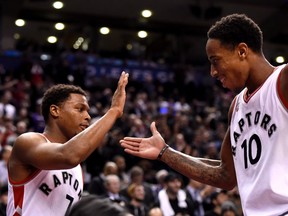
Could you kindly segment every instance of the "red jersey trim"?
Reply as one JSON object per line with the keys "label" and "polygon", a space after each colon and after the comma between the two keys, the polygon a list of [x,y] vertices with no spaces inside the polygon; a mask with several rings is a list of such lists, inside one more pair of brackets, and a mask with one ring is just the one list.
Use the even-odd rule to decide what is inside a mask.
{"label": "red jersey trim", "polygon": [[258,91],[263,85],[265,83],[262,84],[248,96],[247,95],[248,90],[247,87],[244,93],[243,98],[245,103],[248,103],[250,99],[251,99],[253,95],[255,95]]}
{"label": "red jersey trim", "polygon": [[283,95],[280,84],[280,81],[283,69],[279,74],[278,79],[277,77],[277,82],[276,87],[277,85],[277,90],[280,100],[282,103],[286,108],[287,110],[288,108],[288,101],[286,101]]}
{"label": "red jersey trim", "polygon": [[20,186],[25,184],[31,180],[38,175],[41,171],[42,170],[37,170],[23,180],[21,181],[13,181],[9,176],[9,180],[11,184],[12,185],[14,186],[12,187],[16,186]]}
{"label": "red jersey trim", "polygon": [[[36,170],[23,180],[19,181],[13,181],[10,177],[9,175],[9,182],[12,184],[10,185],[17,186],[23,185],[31,180],[38,175],[41,171],[42,170]],[[48,141],[46,142],[50,142],[46,137],[44,134],[38,133],[41,135]],[[8,176],[9,174],[9,169],[8,171]]]}
{"label": "red jersey trim", "polygon": [[[263,86],[266,81],[264,82],[256,89],[248,96],[247,95],[248,90],[247,87],[243,95],[243,99],[245,103],[248,103],[250,99],[251,99],[253,95],[255,95],[258,90]],[[272,73],[274,73],[275,69],[276,71],[278,67],[274,68],[274,69]],[[268,76],[267,80],[269,78]]]}
{"label": "red jersey trim", "polygon": [[18,216],[22,215],[18,212],[19,210],[22,211],[24,195],[24,185],[20,186],[13,186],[14,201],[14,205],[15,213],[14,212],[13,216]]}

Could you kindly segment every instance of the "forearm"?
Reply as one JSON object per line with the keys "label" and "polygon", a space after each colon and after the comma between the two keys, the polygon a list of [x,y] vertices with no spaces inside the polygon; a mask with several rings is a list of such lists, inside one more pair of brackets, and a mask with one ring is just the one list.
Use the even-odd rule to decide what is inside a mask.
{"label": "forearm", "polygon": [[200,161],[208,165],[215,166],[220,166],[221,165],[221,161],[220,160],[216,160],[207,158],[198,158]]}
{"label": "forearm", "polygon": [[219,188],[230,189],[234,187],[234,181],[228,174],[222,166],[220,161],[203,158],[198,158],[187,155],[177,151],[169,147],[165,152],[161,158],[161,160],[173,169],[194,180]]}
{"label": "forearm", "polygon": [[[78,134],[66,143],[66,149],[75,155],[70,157],[72,157],[77,158],[78,162],[76,162],[76,163],[84,161],[95,149],[102,145],[105,136],[113,126],[115,122],[120,115],[119,110],[115,109],[109,109],[105,115],[91,125],[85,130],[82,132]],[[73,148],[74,152],[71,152]]]}

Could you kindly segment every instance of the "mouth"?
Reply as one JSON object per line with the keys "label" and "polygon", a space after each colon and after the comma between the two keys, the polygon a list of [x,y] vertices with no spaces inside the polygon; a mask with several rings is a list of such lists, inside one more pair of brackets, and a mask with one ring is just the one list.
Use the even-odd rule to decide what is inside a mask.
{"label": "mouth", "polygon": [[222,86],[225,86],[225,83],[224,85],[226,78],[224,77],[218,77],[217,79],[221,82]]}
{"label": "mouth", "polygon": [[218,80],[223,84],[223,83],[225,80],[225,78],[223,77],[217,77]]}
{"label": "mouth", "polygon": [[88,128],[89,126],[89,124],[81,124],[80,127],[83,131],[84,130]]}

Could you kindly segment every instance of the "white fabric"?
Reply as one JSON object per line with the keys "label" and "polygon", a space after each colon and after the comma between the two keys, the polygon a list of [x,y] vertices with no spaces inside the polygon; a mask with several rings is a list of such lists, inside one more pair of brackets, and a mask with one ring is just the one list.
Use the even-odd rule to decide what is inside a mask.
{"label": "white fabric", "polygon": [[238,184],[244,215],[253,216],[268,216],[280,215],[288,211],[288,162],[287,158],[288,152],[288,113],[287,109],[280,99],[277,89],[277,79],[283,66],[277,68],[263,84],[246,101],[244,98],[246,88],[237,96],[231,120],[230,131],[232,150],[236,154],[233,156]]}
{"label": "white fabric", "polygon": [[16,216],[20,215],[25,216],[63,216],[68,208],[73,204],[80,199],[83,191],[83,176],[81,166],[79,165],[71,169],[55,170],[40,170],[28,178],[21,182],[11,182],[9,179],[8,186],[8,193],[7,216]]}
{"label": "white fabric", "polygon": [[[175,214],[173,209],[170,204],[168,195],[167,194],[166,189],[162,189],[160,192],[159,190],[158,199],[159,197],[160,207],[163,212],[163,215],[166,216],[174,216]],[[186,194],[181,188],[178,192],[177,199],[178,197],[178,206],[182,208],[187,208],[186,198]]]}

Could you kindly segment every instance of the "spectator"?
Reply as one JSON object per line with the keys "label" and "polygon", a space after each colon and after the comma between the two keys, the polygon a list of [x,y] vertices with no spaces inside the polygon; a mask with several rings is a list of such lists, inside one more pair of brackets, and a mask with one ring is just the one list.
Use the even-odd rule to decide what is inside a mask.
{"label": "spectator", "polygon": [[223,203],[221,207],[221,216],[238,216],[236,207],[234,203],[230,201],[227,201]]}
{"label": "spectator", "polygon": [[8,184],[8,161],[11,155],[12,149],[12,147],[8,145],[7,145],[3,147],[3,148],[0,152],[0,187]]}
{"label": "spectator", "polygon": [[[153,193],[152,186],[146,182],[144,180],[144,175],[143,170],[141,167],[137,166],[133,166],[130,170],[130,180],[131,180],[129,185],[133,184],[133,183],[139,185],[143,185],[145,193],[145,202],[146,204],[149,208],[154,205],[155,201],[154,195]],[[128,192],[128,190],[129,186],[126,188],[124,188],[121,192],[124,196],[129,197]]]}
{"label": "spectator", "polygon": [[197,181],[190,179],[188,184],[185,189],[187,194],[193,202],[194,210],[194,215],[197,216],[203,216],[205,213],[206,208],[207,210],[207,204],[206,200],[209,196],[214,188],[212,186],[206,185]]}
{"label": "spectator", "polygon": [[16,117],[16,107],[13,105],[12,100],[12,92],[9,90],[5,90],[2,96],[1,95],[0,108],[0,117],[2,117],[4,119],[11,119],[13,121]]}
{"label": "spectator", "polygon": [[16,121],[16,126],[14,131],[8,136],[7,135],[6,141],[7,145],[13,146],[15,141],[18,136],[28,131],[27,124],[25,121],[18,121],[17,123]]}
{"label": "spectator", "polygon": [[119,193],[120,191],[120,180],[118,176],[119,175],[113,174],[108,174],[105,179],[104,184],[106,191],[106,192],[104,195],[104,197],[107,197],[112,201],[119,204],[120,205],[124,207],[127,204],[128,200],[124,196]]}
{"label": "spectator", "polygon": [[110,174],[114,174],[117,175],[118,171],[117,164],[111,161],[109,161],[105,163],[102,173],[101,172],[99,176],[95,176],[91,181],[88,187],[88,192],[91,194],[95,194],[100,196],[106,194],[106,189],[104,183],[106,179],[106,176]]}
{"label": "spectator", "polygon": [[156,200],[158,200],[158,194],[160,191],[161,190],[165,187],[165,183],[164,181],[165,177],[170,173],[165,169],[162,169],[158,171],[157,172],[155,176],[156,180],[156,184],[153,185],[153,189],[154,195]]}
{"label": "spectator", "polygon": [[158,195],[159,205],[162,211],[164,216],[178,215],[185,216],[194,216],[194,210],[192,200],[189,199],[186,195],[185,190],[181,189],[182,185],[182,180],[180,175],[170,172],[165,178],[165,183],[166,187],[161,190]]}
{"label": "spectator", "polygon": [[153,207],[149,210],[148,215],[149,216],[163,216],[162,210],[158,207]]}
{"label": "spectator", "polygon": [[135,216],[147,216],[149,208],[148,207],[144,202],[145,198],[145,193],[144,186],[140,184],[140,185],[134,183],[128,186],[128,194],[130,198],[130,201],[128,205],[127,206],[128,211]]}
{"label": "spectator", "polygon": [[227,191],[223,190],[219,190],[221,191],[216,191],[211,194],[210,197],[211,202],[213,206],[213,209],[205,213],[205,216],[221,216],[222,206],[222,204],[228,200],[228,198]]}
{"label": "spectator", "polygon": [[130,181],[129,175],[126,170],[126,158],[124,156],[120,155],[116,155],[113,159],[113,160],[116,164],[118,168],[118,175],[120,179],[121,185],[121,189],[122,189],[128,186],[128,185]]}

